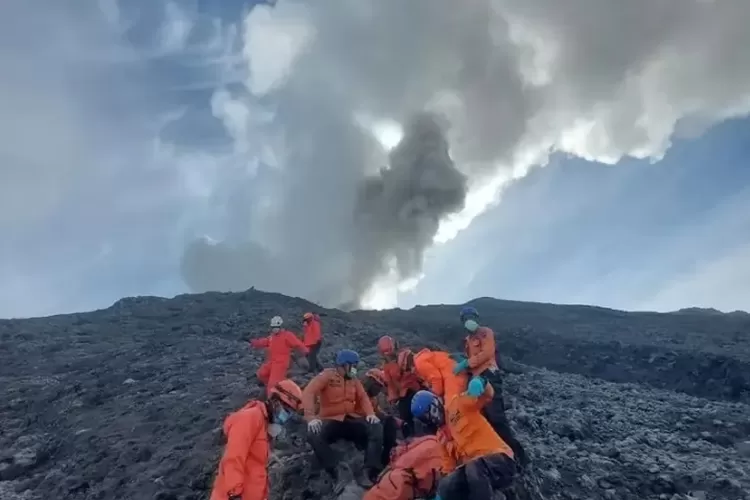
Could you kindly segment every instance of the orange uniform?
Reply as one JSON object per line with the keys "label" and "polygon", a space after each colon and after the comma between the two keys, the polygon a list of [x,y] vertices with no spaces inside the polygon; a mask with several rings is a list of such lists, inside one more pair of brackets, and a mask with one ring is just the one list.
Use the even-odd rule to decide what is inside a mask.
{"label": "orange uniform", "polygon": [[415,355],[414,360],[415,370],[420,378],[428,385],[431,392],[445,400],[450,401],[455,396],[466,390],[468,379],[465,374],[454,375],[453,372],[456,362],[452,359],[448,353],[441,351],[432,351],[428,349],[424,349]]}
{"label": "orange uniform", "polygon": [[404,371],[397,360],[391,360],[384,363],[383,368],[384,376],[386,384],[387,398],[388,402],[392,403],[401,398],[405,397],[410,390],[416,392],[422,388],[421,380],[417,374],[411,371]]}
{"label": "orange uniform", "polygon": [[438,437],[445,446],[442,471],[446,474],[454,470],[457,466],[487,455],[502,453],[513,459],[514,455],[509,445],[499,437],[487,420],[480,413],[481,409],[495,394],[489,385],[486,392],[478,398],[471,397],[465,394],[461,394],[446,402],[445,408],[446,424],[438,431]]}
{"label": "orange uniform", "polygon": [[240,495],[242,500],[267,500],[269,491],[267,467],[269,455],[269,445],[267,431],[269,421],[265,403],[252,401],[239,410],[229,415],[224,422],[223,429],[227,442],[223,455],[220,461],[210,500],[227,500],[230,495]]}
{"label": "orange uniform", "polygon": [[308,348],[291,332],[287,330],[281,330],[266,337],[251,340],[251,346],[254,348],[267,348],[267,353],[266,360],[260,367],[256,373],[258,379],[266,385],[267,394],[274,385],[280,381],[286,378],[290,363],[292,350],[296,348],[304,353],[308,353]]}
{"label": "orange uniform", "polygon": [[321,341],[322,336],[321,329],[321,324],[319,316],[313,313],[310,320],[303,323],[303,342],[308,348],[317,344]]}
{"label": "orange uniform", "polygon": [[[312,379],[303,390],[302,403],[305,417],[308,421],[317,418],[343,421],[346,416],[358,417],[374,415],[375,413],[370,400],[359,380],[355,378],[350,379],[343,376],[334,368],[327,368]],[[316,400],[319,400],[319,412],[315,412]]]}
{"label": "orange uniform", "polygon": [[489,328],[481,325],[475,332],[467,336],[465,340],[465,352],[468,359],[469,367],[469,371],[474,375],[479,375],[487,369],[497,369],[494,332]]}
{"label": "orange uniform", "polygon": [[440,472],[444,447],[436,436],[427,435],[413,440],[394,449],[389,466],[380,476],[377,484],[367,491],[362,500],[411,500],[422,498],[432,497],[441,476]]}

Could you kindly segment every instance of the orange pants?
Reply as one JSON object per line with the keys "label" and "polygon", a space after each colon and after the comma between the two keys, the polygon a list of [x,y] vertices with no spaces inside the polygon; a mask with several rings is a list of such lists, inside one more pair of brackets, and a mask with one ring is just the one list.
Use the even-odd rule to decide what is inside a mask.
{"label": "orange pants", "polygon": [[271,388],[275,386],[275,384],[286,378],[289,365],[289,363],[284,363],[264,362],[257,371],[256,374],[258,378],[266,387],[267,396]]}

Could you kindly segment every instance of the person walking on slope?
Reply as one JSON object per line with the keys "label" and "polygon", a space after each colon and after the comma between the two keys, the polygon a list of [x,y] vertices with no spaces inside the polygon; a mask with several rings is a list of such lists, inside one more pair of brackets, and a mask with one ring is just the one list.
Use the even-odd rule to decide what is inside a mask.
{"label": "person walking on slope", "polygon": [[425,498],[432,499],[436,493],[439,481],[442,476],[441,469],[443,465],[445,449],[436,436],[429,435],[414,439],[397,447],[393,452],[393,456],[388,466],[380,476],[375,486],[366,492],[361,500],[413,500]]}
{"label": "person walking on slope", "polygon": [[316,373],[322,368],[319,362],[318,355],[322,345],[322,337],[320,317],[312,312],[306,312],[303,316],[303,343],[308,349],[307,359],[309,372]]}
{"label": "person walking on slope", "polygon": [[300,412],[302,391],[298,385],[291,380],[284,379],[272,386],[266,401],[250,401],[244,407],[228,416],[224,422],[223,429],[227,442],[223,455],[219,462],[218,471],[209,500],[267,500],[269,492],[268,464],[270,443],[269,438],[277,436],[293,414]]}
{"label": "person walking on slope", "polygon": [[379,401],[385,387],[385,375],[381,369],[374,368],[367,371],[362,382],[363,387],[369,398],[373,409],[376,415],[380,419],[383,429],[383,442],[381,460],[382,465],[389,464],[391,453],[397,442],[398,430],[401,426],[401,421],[392,415],[386,414]]}
{"label": "person walking on slope", "polygon": [[274,316],[270,322],[271,332],[269,336],[251,340],[250,344],[252,348],[267,348],[266,360],[257,371],[256,374],[261,383],[266,386],[266,394],[270,395],[271,390],[277,382],[286,378],[291,359],[292,350],[297,349],[307,355],[308,349],[299,338],[290,331],[282,329],[283,319],[279,316]]}
{"label": "person walking on slope", "polygon": [[479,316],[477,310],[473,307],[468,306],[463,308],[460,313],[460,319],[467,333],[465,340],[465,353],[467,357],[457,364],[454,369],[455,374],[467,373],[492,386],[494,393],[492,401],[482,409],[482,413],[502,439],[511,446],[520,466],[525,467],[528,462],[528,457],[523,447],[514,434],[506,415],[502,389],[502,377],[496,360],[494,332],[488,327],[478,325]]}
{"label": "person walking on slope", "polygon": [[440,482],[434,500],[492,500],[495,491],[506,489],[512,485],[516,472],[513,450],[494,430],[481,413],[481,408],[493,395],[492,387],[474,378],[469,384],[466,392],[455,396],[444,404],[436,395],[428,391],[418,391],[412,402],[412,411],[416,417],[438,427],[438,438],[444,445],[444,460],[442,468],[443,474],[447,474]]}
{"label": "person walking on slope", "polygon": [[383,371],[385,375],[388,402],[397,406],[399,418],[403,421],[402,432],[404,438],[410,438],[414,433],[414,422],[410,408],[412,396],[418,391],[423,388],[420,380],[413,369],[413,353],[408,349],[399,350],[397,342],[391,336],[384,336],[379,339],[377,346],[383,360]]}
{"label": "person walking on slope", "polygon": [[[379,420],[361,383],[356,376],[356,368],[360,360],[358,353],[351,350],[343,350],[336,353],[335,368],[326,368],[308,383],[303,392],[302,402],[305,418],[308,423],[307,438],[316,456],[324,469],[331,477],[335,485],[339,487],[338,461],[331,444],[340,440],[351,441],[359,449],[365,451],[365,468],[362,475],[357,478],[360,485],[366,488],[371,486],[382,468],[381,457],[383,438],[383,430]],[[320,409],[316,412],[316,400]]]}

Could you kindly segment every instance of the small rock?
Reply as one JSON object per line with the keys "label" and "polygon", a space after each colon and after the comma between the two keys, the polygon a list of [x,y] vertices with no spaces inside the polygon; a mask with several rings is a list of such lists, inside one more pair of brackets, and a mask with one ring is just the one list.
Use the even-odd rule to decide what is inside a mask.
{"label": "small rock", "polygon": [[137,382],[134,379],[130,378],[128,378],[122,383],[125,384],[129,384],[127,385],[134,384]]}

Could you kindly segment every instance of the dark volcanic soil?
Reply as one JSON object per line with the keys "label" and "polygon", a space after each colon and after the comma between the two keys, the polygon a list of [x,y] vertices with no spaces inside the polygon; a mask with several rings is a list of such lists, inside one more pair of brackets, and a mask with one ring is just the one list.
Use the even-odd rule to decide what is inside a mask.
{"label": "dark volcanic soil", "polygon": [[[183,295],[173,299],[148,298],[124,299],[107,310],[37,319],[0,321],[0,500],[57,499],[203,500],[207,497],[222,445],[220,428],[225,415],[259,393],[254,374],[262,355],[249,349],[245,340],[265,333],[268,318],[281,313],[292,327],[305,310],[318,308],[302,300],[255,291],[236,294]],[[691,310],[672,314],[629,313],[589,307],[534,304],[481,299],[475,302],[486,321],[500,335],[499,348],[508,371],[507,394],[515,427],[534,455],[534,467],[525,483],[539,485],[546,499],[739,499],[750,499],[750,315]],[[357,348],[367,364],[375,364],[375,339],[386,332],[399,336],[405,344],[457,347],[461,338],[456,319],[456,306],[428,306],[408,311],[356,312],[324,311],[326,341],[321,360],[328,362],[339,347]],[[277,460],[272,466],[273,500],[329,498],[330,487],[319,475],[298,429],[291,429],[278,445]],[[352,466],[357,468],[359,455],[350,453]],[[296,373],[297,382],[306,382],[307,376]],[[533,491],[527,498],[541,498]]]}

